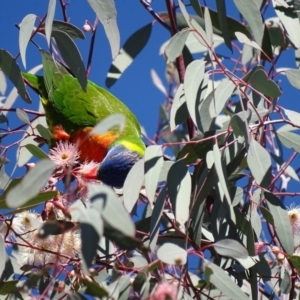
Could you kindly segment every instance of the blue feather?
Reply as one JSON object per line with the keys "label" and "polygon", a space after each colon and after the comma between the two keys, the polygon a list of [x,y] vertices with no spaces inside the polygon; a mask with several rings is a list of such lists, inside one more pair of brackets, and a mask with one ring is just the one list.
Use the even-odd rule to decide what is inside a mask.
{"label": "blue feather", "polygon": [[117,145],[110,149],[102,162],[98,170],[97,175],[98,179],[104,183],[111,186],[118,188],[122,188],[125,180],[130,170],[135,163],[142,158],[137,152],[130,150],[126,148],[122,145]]}

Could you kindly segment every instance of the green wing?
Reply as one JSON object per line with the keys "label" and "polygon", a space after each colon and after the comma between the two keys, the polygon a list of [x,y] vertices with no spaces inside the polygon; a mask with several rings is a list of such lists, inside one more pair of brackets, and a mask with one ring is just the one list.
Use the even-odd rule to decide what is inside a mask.
{"label": "green wing", "polygon": [[39,93],[45,109],[47,120],[50,130],[57,125],[62,125],[65,131],[71,135],[79,129],[90,126],[92,127],[108,116],[117,113],[122,113],[126,118],[126,123],[125,128],[120,136],[119,141],[129,141],[133,143],[142,143],[140,139],[141,130],[138,122],[134,114],[130,111],[126,105],[105,89],[98,86],[92,82],[88,80],[87,91],[83,91],[77,79],[62,65],[53,59],[51,55],[42,49],[41,51],[43,63],[44,77],[23,73],[23,76],[35,90]]}

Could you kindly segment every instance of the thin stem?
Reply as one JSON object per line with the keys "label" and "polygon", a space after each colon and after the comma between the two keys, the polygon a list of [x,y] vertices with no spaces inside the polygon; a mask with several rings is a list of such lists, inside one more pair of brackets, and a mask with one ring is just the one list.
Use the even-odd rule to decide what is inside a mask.
{"label": "thin stem", "polygon": [[[176,12],[175,10],[174,1],[172,0],[166,0],[166,3],[169,17],[171,26],[171,35],[174,36],[177,32]],[[182,53],[177,57],[176,61],[179,74],[179,78],[181,83],[185,82],[184,81],[185,72],[185,68],[183,55]],[[190,116],[188,116],[187,121],[186,119],[190,139],[192,139],[195,135],[195,127],[192,120]]]}
{"label": "thin stem", "polygon": [[150,5],[149,3],[148,3],[144,0],[140,0],[141,3],[145,8],[153,17],[156,21],[169,31],[171,31],[171,27],[166,23],[163,20],[158,14],[154,12],[154,11]]}
{"label": "thin stem", "polygon": [[91,41],[89,53],[87,65],[86,72],[87,79],[89,77],[91,66],[93,54],[95,39],[97,28],[98,22],[98,18],[96,17],[93,28],[93,31]]}

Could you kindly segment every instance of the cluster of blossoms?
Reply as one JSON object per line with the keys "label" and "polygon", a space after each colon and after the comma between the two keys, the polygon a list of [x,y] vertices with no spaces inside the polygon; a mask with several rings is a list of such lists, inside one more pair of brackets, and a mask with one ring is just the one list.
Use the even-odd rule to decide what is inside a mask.
{"label": "cluster of blossoms", "polygon": [[176,300],[177,298],[177,293],[176,288],[174,285],[167,283],[163,283],[159,285],[158,285],[154,292],[150,297],[150,300]]}
{"label": "cluster of blossoms", "polygon": [[18,245],[18,256],[16,257],[18,262],[21,266],[27,264],[36,266],[59,262],[62,263],[66,263],[71,258],[79,253],[81,246],[81,241],[79,231],[68,231],[63,234],[57,235],[50,235],[44,238],[40,238],[40,226],[43,224],[41,215],[34,212],[25,211],[15,215],[13,219],[3,221],[0,231],[0,235],[6,238],[7,244],[11,242],[16,242]]}
{"label": "cluster of blossoms", "polygon": [[[288,208],[287,213],[290,220],[290,223],[294,236],[300,236],[300,207],[296,205],[294,203]],[[280,250],[277,246],[273,246],[272,248],[271,246],[271,252],[275,255],[277,262],[281,265],[289,272],[291,272],[291,266],[286,257],[285,253]],[[299,245],[295,247],[294,251],[293,256],[299,256],[300,258],[300,247]],[[260,243],[256,243],[256,247],[257,253],[260,253],[259,246],[262,245],[261,242]]]}
{"label": "cluster of blossoms", "polygon": [[[56,146],[50,150],[49,157],[56,165],[56,170],[54,174],[48,181],[48,187],[53,190],[56,190],[56,183],[68,175],[74,176],[77,180],[75,186],[70,187],[69,192],[62,195],[58,192],[56,197],[50,201],[45,203],[44,210],[39,214],[27,211],[15,214],[11,219],[3,219],[0,225],[0,234],[4,239],[7,245],[17,242],[18,250],[17,260],[20,265],[28,264],[37,266],[52,263],[65,263],[78,254],[81,248],[81,242],[79,230],[72,230],[56,235],[49,235],[41,239],[40,230],[44,220],[63,220],[70,218],[68,209],[69,205],[79,199],[83,200],[87,200],[87,182],[89,179],[85,178],[85,174],[89,174],[93,170],[99,166],[94,162],[86,162],[79,164],[80,153],[76,145],[66,141],[59,141]],[[35,164],[28,164],[27,167],[30,168]]]}
{"label": "cluster of blossoms", "polygon": [[288,210],[288,214],[290,221],[292,229],[293,234],[296,235],[300,235],[300,207],[295,205],[296,204],[292,204]]}

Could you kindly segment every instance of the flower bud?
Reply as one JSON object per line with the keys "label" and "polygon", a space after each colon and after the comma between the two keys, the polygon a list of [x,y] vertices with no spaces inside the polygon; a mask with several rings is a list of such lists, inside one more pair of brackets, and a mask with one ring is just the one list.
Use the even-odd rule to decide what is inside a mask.
{"label": "flower bud", "polygon": [[89,32],[91,30],[91,26],[89,24],[85,23],[83,27],[83,29],[85,32]]}

